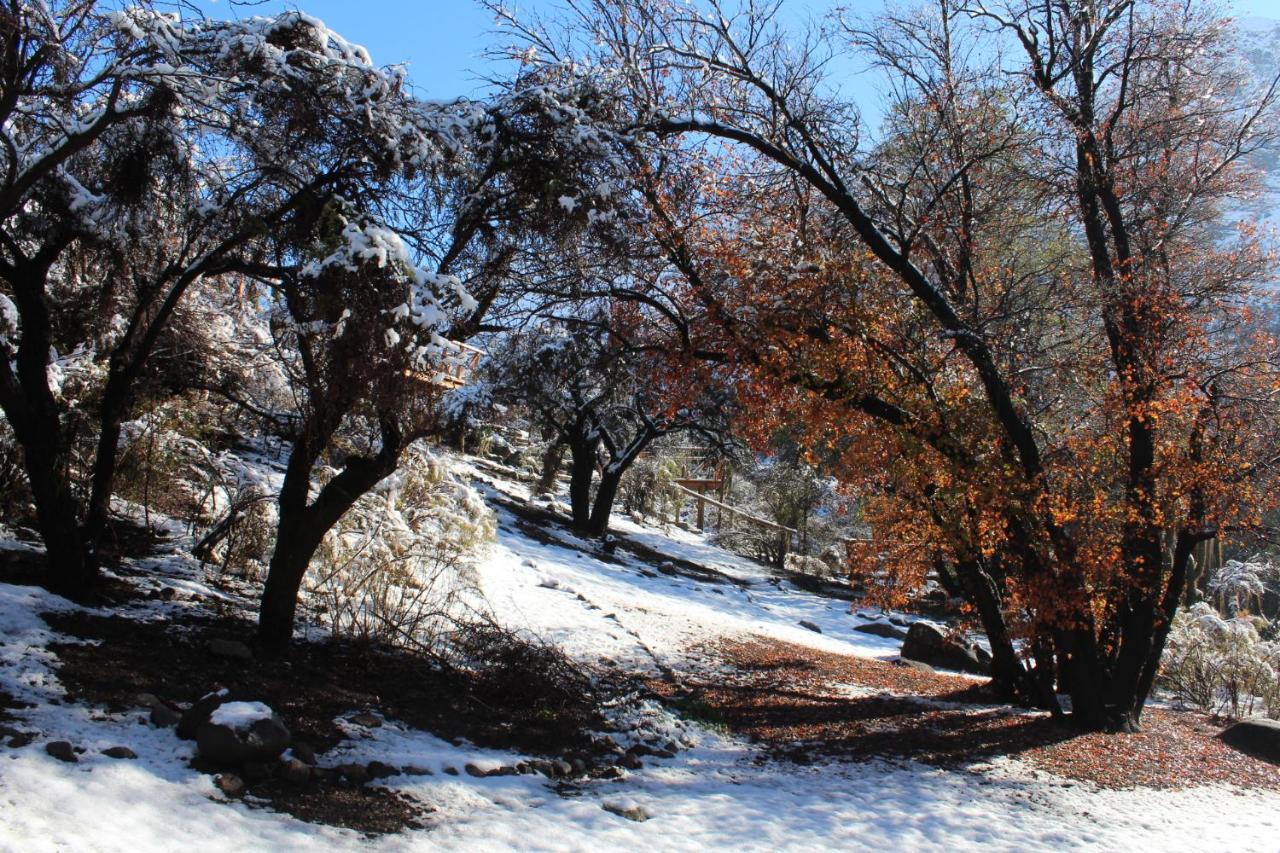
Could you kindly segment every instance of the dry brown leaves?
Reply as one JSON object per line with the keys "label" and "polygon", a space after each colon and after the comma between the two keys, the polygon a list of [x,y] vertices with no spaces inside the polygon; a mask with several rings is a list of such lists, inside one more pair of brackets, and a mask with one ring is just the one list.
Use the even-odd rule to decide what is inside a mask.
{"label": "dry brown leaves", "polygon": [[1280,768],[1232,750],[1216,738],[1222,727],[1204,715],[1156,709],[1146,711],[1143,730],[1135,734],[1082,734],[1042,713],[1028,713],[999,703],[980,682],[961,677],[925,672],[883,661],[823,652],[770,639],[754,638],[721,642],[707,651],[728,665],[728,673],[689,680],[692,695],[683,697],[685,703],[695,702],[701,713],[766,746],[774,754],[805,762],[821,757],[909,759],[938,766],[975,767],[1000,756],[1015,757],[1054,775],[1111,788],[1186,788],[1201,784],[1232,783],[1243,788],[1280,788]]}

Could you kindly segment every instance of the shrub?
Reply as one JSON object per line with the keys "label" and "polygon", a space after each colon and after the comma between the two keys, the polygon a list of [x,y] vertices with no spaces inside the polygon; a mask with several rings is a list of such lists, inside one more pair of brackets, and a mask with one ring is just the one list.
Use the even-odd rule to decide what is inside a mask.
{"label": "shrub", "polygon": [[1200,602],[1175,616],[1162,663],[1161,678],[1165,686],[1181,699],[1209,713],[1227,713],[1234,717],[1247,716],[1264,709],[1271,717],[1280,717],[1280,642],[1263,640],[1254,619],[1244,615],[1224,619],[1208,603]]}
{"label": "shrub", "polygon": [[358,501],[326,536],[315,557],[307,589],[321,622],[336,634],[362,641],[434,649],[455,616],[460,596],[474,586],[472,558],[495,535],[496,527],[492,513],[473,489],[456,479],[440,456],[416,448],[407,454],[400,470]]}

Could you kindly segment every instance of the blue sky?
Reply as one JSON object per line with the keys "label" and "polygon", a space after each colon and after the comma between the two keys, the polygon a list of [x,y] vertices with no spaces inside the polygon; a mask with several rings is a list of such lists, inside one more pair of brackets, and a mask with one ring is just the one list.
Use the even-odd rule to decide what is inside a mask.
{"label": "blue sky", "polygon": [[[299,8],[319,18],[344,37],[367,48],[376,64],[408,63],[410,77],[418,91],[427,97],[440,98],[477,94],[485,72],[491,68],[484,56],[485,48],[493,43],[494,27],[493,16],[473,0],[285,0],[266,0],[238,6],[228,0],[194,0],[194,4],[215,18],[274,13],[285,8]],[[872,13],[881,6],[881,0],[784,0],[784,12],[796,11],[798,16],[836,6]],[[1237,0],[1229,5],[1238,15],[1280,18],[1280,0]],[[508,0],[508,6],[516,11],[531,10],[549,13],[560,7],[556,0]]]}

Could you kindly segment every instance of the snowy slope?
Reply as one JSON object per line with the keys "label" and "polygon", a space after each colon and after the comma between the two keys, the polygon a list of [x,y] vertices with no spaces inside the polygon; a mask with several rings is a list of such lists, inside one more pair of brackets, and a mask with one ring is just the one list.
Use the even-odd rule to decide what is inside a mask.
{"label": "snowy slope", "polygon": [[[294,849],[675,850],[882,849],[891,846],[914,850],[1205,850],[1228,844],[1237,850],[1275,850],[1280,836],[1280,794],[1205,787],[1190,791],[1107,791],[1055,779],[1004,758],[981,774],[913,765],[759,762],[755,746],[681,720],[649,702],[628,712],[629,723],[688,745],[675,759],[651,762],[617,780],[576,782],[564,793],[542,776],[475,777],[445,774],[445,767],[510,765],[521,756],[448,742],[389,720],[377,730],[348,729],[350,737],[326,761],[381,761],[431,772],[383,780],[431,807],[426,828],[372,839],[224,799],[208,776],[187,767],[192,745],[140,721],[138,712],[112,715],[65,702],[46,647],[58,637],[35,613],[76,606],[35,588],[0,585],[0,688],[34,706],[17,713],[23,726],[43,734],[26,749],[0,749],[0,848],[7,850],[227,850]],[[521,529],[517,517],[502,509],[499,539],[479,568],[483,604],[507,623],[561,643],[573,654],[641,670],[698,665],[698,646],[719,637],[756,633],[835,652],[890,658],[897,644],[850,630],[862,617],[849,614],[847,603],[775,584],[767,571],[683,533],[673,537],[624,525],[628,533],[669,554],[697,559],[734,576],[735,584],[665,576],[620,553],[617,560],[550,543]],[[166,577],[186,573],[185,587],[212,594],[189,563],[177,558],[150,567]],[[44,752],[46,740],[68,740],[88,748],[78,764],[61,763]],[[138,761],[112,761],[99,751],[125,743],[139,754]],[[606,810],[604,806],[641,807],[652,819],[637,823]],[[822,635],[798,626],[801,619],[819,624]],[[143,610],[178,606],[146,601]]]}

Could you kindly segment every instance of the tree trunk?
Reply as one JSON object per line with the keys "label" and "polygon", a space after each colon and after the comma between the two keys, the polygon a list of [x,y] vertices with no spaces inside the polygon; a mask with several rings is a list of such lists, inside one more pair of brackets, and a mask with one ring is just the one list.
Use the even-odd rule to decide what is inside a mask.
{"label": "tree trunk", "polygon": [[597,462],[598,440],[575,438],[570,440],[571,468],[571,477],[569,491],[573,527],[584,532],[589,532],[591,517],[591,486]]}
{"label": "tree trunk", "polygon": [[614,471],[612,466],[607,466],[601,477],[594,503],[591,510],[587,531],[591,536],[602,537],[607,531],[613,506],[622,475],[622,471]]}
{"label": "tree trunk", "polygon": [[551,494],[554,490],[556,480],[563,458],[566,444],[557,438],[553,443],[549,444],[542,456],[540,476],[533,493],[539,495]]}
{"label": "tree trunk", "polygon": [[[310,562],[326,534],[358,499],[395,470],[406,441],[393,421],[385,418],[382,424],[382,445],[376,457],[350,457],[341,471],[322,488],[313,502],[307,503],[315,463],[333,433],[333,428],[317,427],[303,431],[305,438],[299,440],[291,454],[279,499],[279,520],[276,543],[270,562],[259,613],[258,638],[265,650],[272,654],[283,654],[291,642],[299,591]],[[342,419],[336,416],[332,422],[335,426]]]}

